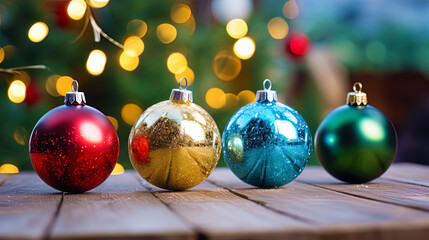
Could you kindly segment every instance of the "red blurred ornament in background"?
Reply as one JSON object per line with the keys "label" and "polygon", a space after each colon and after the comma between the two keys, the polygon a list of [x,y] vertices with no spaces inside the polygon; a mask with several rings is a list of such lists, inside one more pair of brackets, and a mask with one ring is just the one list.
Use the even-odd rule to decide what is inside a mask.
{"label": "red blurred ornament in background", "polygon": [[286,39],[284,48],[286,55],[290,57],[293,60],[300,60],[305,56],[309,49],[311,44],[311,42],[307,35],[301,32],[294,31],[294,32],[289,33],[288,37]]}
{"label": "red blurred ornament in background", "polygon": [[87,191],[96,187],[109,177],[117,161],[119,154],[119,140],[116,132],[113,126],[107,117],[96,109],[86,105],[85,97],[83,93],[77,91],[77,82],[75,79],[76,89],[66,94],[65,101],[65,105],[53,109],[47,113],[38,121],[31,134],[29,148],[31,162],[36,172],[42,180],[55,189],[65,192],[71,192],[75,193]]}
{"label": "red blurred ornament in background", "polygon": [[38,82],[33,79],[32,79],[29,85],[26,90],[26,97],[25,101],[27,105],[27,106],[32,107],[36,105],[42,100],[43,96],[42,92],[41,92],[39,87],[37,83]]}

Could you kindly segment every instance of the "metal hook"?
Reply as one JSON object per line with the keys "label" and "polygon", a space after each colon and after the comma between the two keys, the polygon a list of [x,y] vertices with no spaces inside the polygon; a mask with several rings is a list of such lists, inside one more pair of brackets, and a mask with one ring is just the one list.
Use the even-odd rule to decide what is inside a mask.
{"label": "metal hook", "polygon": [[[263,82],[264,91],[265,90],[266,90],[270,91],[272,86],[272,84],[270,80],[269,79],[265,79]],[[267,81],[269,85],[267,89],[266,85]]]}
{"label": "metal hook", "polygon": [[[77,80],[73,80],[71,87],[72,87],[72,91],[74,92],[78,92],[78,89],[79,85]],[[74,88],[74,84],[76,84],[76,89]]]}
{"label": "metal hook", "polygon": [[[179,81],[179,88],[180,90],[185,89],[187,89],[188,83],[187,79],[184,77],[182,77]],[[183,78],[185,81],[185,86],[186,87],[182,88],[182,82]]]}
{"label": "metal hook", "polygon": [[362,91],[362,87],[363,87],[361,83],[360,82],[356,82],[353,86],[353,90],[358,93],[360,93]]}

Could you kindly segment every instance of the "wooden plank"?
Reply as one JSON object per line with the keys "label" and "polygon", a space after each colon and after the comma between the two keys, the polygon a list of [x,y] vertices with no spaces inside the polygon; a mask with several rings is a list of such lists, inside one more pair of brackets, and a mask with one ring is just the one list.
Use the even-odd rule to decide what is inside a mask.
{"label": "wooden plank", "polygon": [[419,185],[424,186],[429,186],[429,166],[422,165],[418,164],[408,163],[394,163],[389,169],[382,177],[390,180],[407,183]]}
{"label": "wooden plank", "polygon": [[298,178],[298,181],[310,184],[322,188],[354,196],[378,201],[395,205],[404,206],[429,212],[429,188],[422,186],[397,182],[381,178],[375,180],[369,183],[363,184],[347,184],[335,179],[319,167],[313,167],[309,166]]}
{"label": "wooden plank", "polygon": [[104,239],[141,238],[168,239],[195,239],[195,234],[190,227],[172,212],[161,202],[154,196],[139,184],[133,172],[126,172],[126,174],[110,176],[105,182],[95,189],[89,192],[81,194],[66,194],[58,216],[50,235],[54,239],[70,239],[81,238]]}
{"label": "wooden plank", "polygon": [[39,178],[35,173],[21,173],[13,176],[0,187],[0,236],[4,239],[40,239],[45,238],[46,232],[52,223],[62,198],[62,193],[58,192],[51,188],[43,182]]}
{"label": "wooden plank", "polygon": [[[313,239],[316,237],[310,225],[301,220],[297,220],[292,217],[277,213],[258,204],[212,184],[206,181],[196,187],[186,191],[178,192],[173,192],[162,190],[152,186],[142,179],[139,180],[145,187],[150,188],[153,193],[183,219],[195,228],[200,238],[205,239],[283,239],[287,238],[296,239]],[[218,171],[216,169],[212,175],[217,175]]]}
{"label": "wooden plank", "polygon": [[13,176],[17,174],[0,174],[0,186],[1,186],[9,179]]}
{"label": "wooden plank", "polygon": [[[261,205],[287,215],[313,223],[313,225],[323,237],[343,239],[352,239],[356,238],[375,239],[394,237],[391,239],[401,239],[395,237],[413,235],[422,237],[429,235],[429,214],[424,212],[399,206],[389,205],[381,202],[358,198],[322,188],[298,182],[293,182],[281,188],[275,189],[258,189],[244,183],[237,178],[227,169],[217,171],[209,177],[209,181],[226,188],[255,202]],[[313,168],[310,175],[316,172],[322,172],[322,168]]]}

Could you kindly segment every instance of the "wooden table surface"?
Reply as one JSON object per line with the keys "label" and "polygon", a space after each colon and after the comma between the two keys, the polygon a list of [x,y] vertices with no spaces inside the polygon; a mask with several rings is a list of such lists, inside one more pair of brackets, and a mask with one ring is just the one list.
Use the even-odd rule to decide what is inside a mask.
{"label": "wooden table surface", "polygon": [[344,184],[332,178],[321,167],[307,167],[297,180],[281,188],[265,190],[252,187],[240,181],[227,169],[218,169],[203,183],[189,191],[175,192],[165,191],[151,186],[133,171],[129,171],[124,174],[112,176],[96,189],[83,194],[69,194],[56,191],[46,185],[32,171],[13,175],[0,175],[0,239],[68,239],[85,238],[108,239],[142,238],[183,239],[330,239],[429,239],[429,167],[410,164],[395,164],[379,179],[367,184]]}

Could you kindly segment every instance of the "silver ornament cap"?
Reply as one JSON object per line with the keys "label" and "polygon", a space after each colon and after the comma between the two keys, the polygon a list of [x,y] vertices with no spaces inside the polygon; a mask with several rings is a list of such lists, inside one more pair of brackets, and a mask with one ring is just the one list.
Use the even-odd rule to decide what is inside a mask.
{"label": "silver ornament cap", "polygon": [[[85,96],[83,92],[79,92],[78,89],[79,85],[77,80],[73,80],[72,85],[72,92],[68,92],[66,93],[64,103],[67,105],[84,105],[86,104],[86,100]],[[76,88],[74,87],[76,84]]]}
{"label": "silver ornament cap", "polygon": [[[186,78],[184,77],[182,77],[179,82],[179,88],[177,89],[173,89],[170,96],[170,100],[173,102],[182,103],[192,103],[193,101],[193,95],[192,91],[188,90],[187,89],[188,83]],[[185,85],[183,89],[182,85],[182,81],[185,80]]]}
{"label": "silver ornament cap", "polygon": [[[270,102],[277,101],[277,92],[272,90],[271,91],[272,84],[270,80],[269,79],[265,79],[263,82],[263,86],[264,90],[258,90],[256,94],[256,101],[259,102],[266,102],[266,101]],[[267,84],[268,82],[268,87],[266,86]]]}

